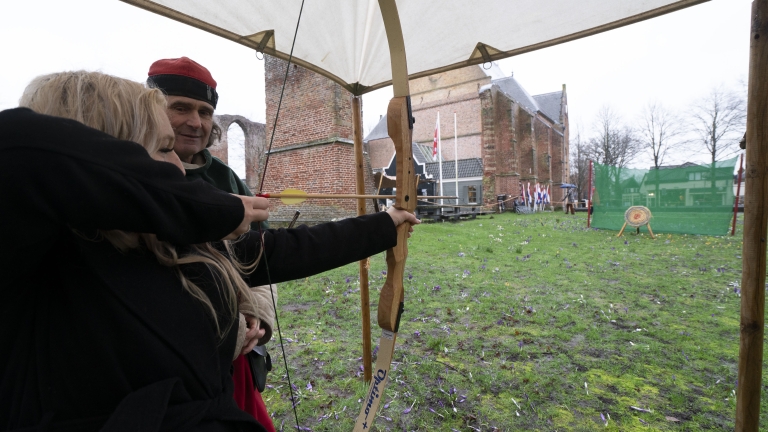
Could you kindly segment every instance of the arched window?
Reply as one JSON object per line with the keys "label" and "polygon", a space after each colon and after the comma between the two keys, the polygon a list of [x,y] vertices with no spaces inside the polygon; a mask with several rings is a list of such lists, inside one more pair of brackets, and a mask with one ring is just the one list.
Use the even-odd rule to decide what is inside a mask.
{"label": "arched window", "polygon": [[228,152],[228,164],[238,176],[238,177],[244,181],[246,177],[245,160],[245,137],[243,129],[237,122],[233,122],[229,127],[227,134]]}

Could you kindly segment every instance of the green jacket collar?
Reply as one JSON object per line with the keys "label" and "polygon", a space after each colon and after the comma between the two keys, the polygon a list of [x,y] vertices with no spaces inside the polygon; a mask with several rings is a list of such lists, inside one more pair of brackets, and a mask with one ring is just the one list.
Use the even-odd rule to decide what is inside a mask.
{"label": "green jacket collar", "polygon": [[193,174],[197,174],[201,175],[207,172],[210,167],[212,163],[213,158],[211,154],[208,149],[203,149],[201,153],[205,161],[203,165],[191,164],[186,163],[182,162],[185,169],[187,175]]}

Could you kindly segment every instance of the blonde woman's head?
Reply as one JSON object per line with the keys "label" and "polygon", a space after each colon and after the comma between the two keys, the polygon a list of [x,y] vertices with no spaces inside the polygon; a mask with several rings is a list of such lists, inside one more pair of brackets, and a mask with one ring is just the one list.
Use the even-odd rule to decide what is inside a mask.
{"label": "blonde woman's head", "polygon": [[38,113],[72,119],[122,140],[134,141],[142,145],[154,159],[172,163],[183,171],[183,167],[173,151],[174,134],[165,111],[166,99],[160,90],[147,88],[139,83],[98,72],[72,71],[45,75],[35,78],[26,88],[19,102],[20,106],[27,107]]}
{"label": "blonde woman's head", "polygon": [[[166,98],[160,90],[148,88],[139,83],[97,72],[75,71],[56,73],[35,78],[26,88],[19,102],[20,106],[27,107],[39,113],[72,119],[122,140],[134,141],[142,145],[154,159],[173,163],[184,171],[180,161],[173,149],[175,137],[165,110]],[[121,251],[144,247],[153,252],[160,264],[174,269],[185,289],[207,307],[216,321],[216,327],[221,337],[235,322],[239,302],[255,310],[254,300],[239,273],[252,270],[256,263],[246,266],[224,255],[209,244],[194,245],[190,254],[180,255],[173,245],[159,241],[154,234],[141,234],[112,230],[99,233]],[[182,268],[190,264],[203,264],[216,274],[220,292],[227,307],[218,314],[204,291],[183,274]],[[229,243],[225,242],[225,247],[229,250]]]}

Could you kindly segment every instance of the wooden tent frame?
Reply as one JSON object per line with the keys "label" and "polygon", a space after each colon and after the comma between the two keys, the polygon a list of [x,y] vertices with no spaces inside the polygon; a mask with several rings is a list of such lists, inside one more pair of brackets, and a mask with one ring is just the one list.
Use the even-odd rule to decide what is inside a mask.
{"label": "wooden tent frame", "polygon": [[751,17],[746,140],[746,171],[744,213],[741,310],[736,419],[735,431],[758,431],[759,427],[762,379],[766,266],[766,239],[768,235],[768,72],[768,0],[753,0]]}

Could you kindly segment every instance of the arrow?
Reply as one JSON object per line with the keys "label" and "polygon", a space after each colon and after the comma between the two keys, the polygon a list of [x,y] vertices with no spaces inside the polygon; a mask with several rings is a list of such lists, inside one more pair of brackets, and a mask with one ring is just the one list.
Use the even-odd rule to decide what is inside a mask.
{"label": "arrow", "polygon": [[[264,193],[256,194],[257,197],[270,198],[279,198],[285,204],[297,204],[309,199],[395,199],[397,195],[370,195],[348,194],[313,194],[297,189],[293,189],[289,188],[279,193]],[[419,199],[456,199],[459,197],[453,196],[418,196]]]}

